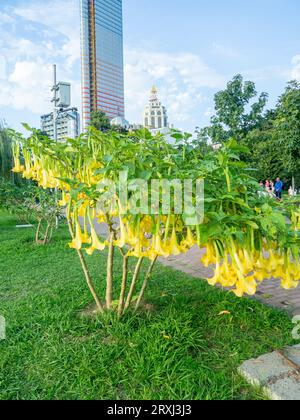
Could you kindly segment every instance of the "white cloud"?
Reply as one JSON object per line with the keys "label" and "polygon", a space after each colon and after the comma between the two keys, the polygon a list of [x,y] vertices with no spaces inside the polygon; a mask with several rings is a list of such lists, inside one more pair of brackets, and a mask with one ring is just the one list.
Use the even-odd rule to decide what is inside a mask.
{"label": "white cloud", "polygon": [[[58,63],[58,78],[72,83],[72,105],[80,107],[80,78],[80,26],[78,0],[46,0],[42,1],[32,0],[2,12],[0,16],[0,49],[5,65],[7,76],[5,82],[1,78],[4,66],[0,62],[0,106],[30,111],[38,115],[51,110],[49,87],[51,83],[51,63]],[[194,54],[184,53],[175,54],[138,49],[125,48],[125,82],[127,118],[133,122],[140,122],[143,110],[148,99],[149,91],[153,83],[159,87],[161,99],[168,109],[170,122],[192,128],[199,123],[201,111],[205,98],[207,88],[211,89],[222,88],[226,81],[224,77],[204,63],[200,57]],[[9,30],[4,27],[9,23]]]}
{"label": "white cloud", "polygon": [[76,24],[76,18],[79,18],[79,13],[78,0],[50,0],[52,1],[47,0],[42,2],[33,0],[24,3],[24,7],[20,6],[13,8],[13,12],[17,15],[28,21],[34,22],[40,24],[42,23],[48,26],[52,31],[56,31],[68,37],[72,34],[77,33],[78,29],[78,24]]}
{"label": "white cloud", "polygon": [[162,101],[168,108],[170,122],[177,124],[185,123],[191,125],[191,129],[197,123],[194,119],[200,106],[205,98],[203,91],[204,87],[213,89],[223,87],[225,79],[213,69],[206,65],[199,56],[188,53],[174,54],[126,49],[125,54],[125,79],[126,93],[125,91],[128,118],[133,121],[139,122],[144,108],[147,101],[150,89],[153,84],[157,84],[159,89]]}
{"label": "white cloud", "polygon": [[44,1],[41,3],[34,0],[25,4],[27,5],[23,7],[17,7],[13,9],[15,14],[30,22],[40,25],[41,23],[45,25],[45,27],[42,32],[42,38],[49,39],[53,38],[55,35],[61,38],[60,42],[56,43],[48,41],[46,47],[54,53],[55,52],[58,56],[62,56],[66,61],[67,64],[70,68],[76,61],[80,59],[80,28],[79,5],[78,0],[64,0],[63,2],[60,0]]}
{"label": "white cloud", "polygon": [[51,64],[58,63],[59,78],[72,83],[74,105],[80,106],[80,26],[78,4],[77,0],[53,1],[42,1],[44,2],[30,1],[22,6],[8,7],[6,11],[0,14],[0,49],[1,53],[0,68],[0,106],[7,107],[17,110],[26,110],[38,115],[50,111],[52,106],[50,101],[51,97],[50,87],[52,82]]}
{"label": "white cloud", "polygon": [[14,21],[13,17],[11,17],[8,13],[0,12],[0,21],[1,23],[10,24],[14,23]]}
{"label": "white cloud", "polygon": [[214,111],[212,107],[208,107],[204,113],[204,115],[206,118],[210,118],[214,115]]}
{"label": "white cloud", "polygon": [[6,60],[3,56],[0,56],[0,80],[5,80],[7,77]]}
{"label": "white cloud", "polygon": [[300,81],[300,55],[297,55],[293,57],[292,62],[292,67],[293,65],[290,75],[291,73],[291,79]]}
{"label": "white cloud", "polygon": [[[49,78],[50,70],[45,64],[44,62],[19,61],[16,64],[7,81],[0,81],[0,105],[10,107],[14,109],[21,110],[26,109],[38,114],[48,111],[49,103],[47,103],[47,93],[50,82]],[[50,96],[48,93],[48,99]]]}

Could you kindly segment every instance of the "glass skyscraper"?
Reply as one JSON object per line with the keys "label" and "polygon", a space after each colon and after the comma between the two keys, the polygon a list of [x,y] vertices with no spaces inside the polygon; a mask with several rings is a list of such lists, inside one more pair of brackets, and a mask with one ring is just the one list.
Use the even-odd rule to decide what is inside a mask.
{"label": "glass skyscraper", "polygon": [[102,110],[111,118],[119,116],[123,118],[125,113],[124,98],[124,74],[123,51],[123,29],[122,0],[80,0],[81,6],[81,41],[82,71],[82,96],[83,130],[89,126],[91,113],[96,110]]}

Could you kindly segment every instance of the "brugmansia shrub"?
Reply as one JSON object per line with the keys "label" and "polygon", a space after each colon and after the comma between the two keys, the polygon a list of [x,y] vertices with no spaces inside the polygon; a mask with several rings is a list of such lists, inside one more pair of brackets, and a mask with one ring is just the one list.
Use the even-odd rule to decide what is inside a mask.
{"label": "brugmansia shrub", "polygon": [[[278,278],[284,288],[295,288],[300,278],[299,249],[300,214],[293,212],[290,224],[284,209],[278,207],[277,202],[259,198],[257,191],[257,184],[251,177],[251,173],[239,159],[239,152],[245,152],[232,140],[217,152],[202,156],[196,144],[190,143],[188,135],[174,134],[176,145],[169,145],[162,136],[153,137],[146,131],[125,135],[114,133],[103,133],[92,129],[75,140],[57,143],[42,136],[35,130],[27,140],[16,134],[16,142],[14,147],[15,165],[14,171],[23,173],[24,178],[36,180],[42,188],[59,189],[62,193],[61,206],[65,207],[71,238],[70,247],[77,251],[88,285],[100,312],[116,308],[120,317],[134,304],[136,311],[140,306],[157,258],[185,253],[194,246],[208,249],[201,262],[206,266],[215,265],[215,275],[208,283],[230,288],[238,296],[255,295],[258,283],[272,277]],[[168,180],[203,179],[205,183],[204,221],[187,226],[187,214],[177,212],[171,195],[171,205],[168,214],[164,211],[162,196],[155,214],[137,206],[139,195],[141,204],[142,193],[137,183],[137,179],[145,181],[156,180]],[[108,249],[106,296],[105,303],[96,293],[85,256],[104,251]],[[108,180],[118,185],[120,172],[125,173],[128,179],[128,200],[126,208],[122,208],[121,191],[117,187],[113,197],[104,195],[107,191],[100,182]],[[123,260],[123,278],[113,278],[113,272],[115,249],[121,252]],[[149,268],[138,295],[136,290],[144,259],[149,261]],[[109,234],[103,239],[97,234],[96,223],[107,225]],[[136,268],[129,283],[128,259],[136,260]],[[104,202],[107,206],[105,211],[97,205]],[[24,165],[20,160],[20,149],[24,158]],[[197,198],[193,192],[193,201]],[[116,204],[110,207],[112,200]]]}

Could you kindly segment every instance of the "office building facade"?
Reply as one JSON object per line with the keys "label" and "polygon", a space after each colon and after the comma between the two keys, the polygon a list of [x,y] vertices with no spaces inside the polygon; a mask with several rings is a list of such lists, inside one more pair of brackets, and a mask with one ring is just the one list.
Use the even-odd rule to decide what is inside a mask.
{"label": "office building facade", "polygon": [[82,69],[82,97],[83,129],[85,130],[90,124],[91,113],[97,110],[101,110],[105,112],[109,118],[121,117],[125,117],[124,92],[124,73],[123,50],[123,27],[122,0],[80,0],[81,8],[81,47]]}
{"label": "office building facade", "polygon": [[[77,108],[72,108],[65,111],[58,112],[57,123],[57,141],[63,142],[67,138],[77,138],[80,134],[80,115]],[[54,126],[53,113],[49,113],[41,116],[41,128],[42,132],[46,134],[49,138],[54,139]]]}

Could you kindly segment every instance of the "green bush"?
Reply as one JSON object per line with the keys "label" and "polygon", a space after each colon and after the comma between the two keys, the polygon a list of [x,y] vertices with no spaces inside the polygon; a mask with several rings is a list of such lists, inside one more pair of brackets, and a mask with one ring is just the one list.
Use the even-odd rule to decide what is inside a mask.
{"label": "green bush", "polygon": [[0,178],[0,207],[16,217],[18,223],[22,223],[26,224],[35,223],[37,226],[35,239],[37,243],[46,245],[51,240],[53,231],[57,219],[60,215],[60,208],[57,203],[58,199],[57,194],[50,190],[45,190],[38,187],[34,182],[24,182],[21,186],[17,186],[13,183],[2,178]]}

